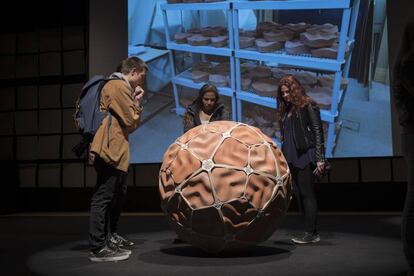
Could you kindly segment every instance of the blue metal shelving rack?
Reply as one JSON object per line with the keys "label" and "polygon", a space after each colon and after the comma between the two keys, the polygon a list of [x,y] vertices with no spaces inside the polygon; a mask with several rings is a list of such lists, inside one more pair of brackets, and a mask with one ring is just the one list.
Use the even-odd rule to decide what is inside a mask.
{"label": "blue metal shelving rack", "polygon": [[[172,50],[169,54],[172,70],[172,82],[177,114],[182,115],[186,110],[180,106],[177,85],[198,89],[205,83],[194,83],[191,79],[191,74],[189,70],[176,74],[173,51],[178,51],[225,56],[230,58],[231,73],[230,77],[231,81],[230,87],[218,87],[219,94],[231,97],[233,120],[242,120],[242,101],[248,102],[275,109],[277,105],[275,98],[262,97],[248,91],[242,91],[241,86],[240,59],[244,59],[270,62],[302,69],[311,69],[332,72],[335,76],[333,86],[333,94],[331,108],[327,110],[321,110],[321,119],[329,124],[326,145],[326,157],[332,157],[336,137],[335,124],[338,120],[338,113],[342,102],[343,96],[347,91],[340,90],[341,77],[348,77],[360,0],[286,0],[264,1],[239,1],[235,0],[222,2],[206,3],[182,4],[165,4],[161,5],[163,16],[168,49]],[[301,10],[324,9],[342,9],[342,18],[337,59],[316,58],[309,55],[290,55],[281,50],[273,53],[262,53],[249,49],[239,49],[239,13],[241,9],[260,10]],[[227,14],[229,35],[229,43],[228,48],[218,48],[206,46],[193,46],[186,44],[178,44],[172,41],[169,32],[167,10],[225,10]],[[347,45],[351,51],[345,55]]]}
{"label": "blue metal shelving rack", "polygon": [[[236,85],[237,117],[238,121],[242,119],[242,101],[244,101],[276,109],[277,105],[276,99],[272,98],[262,97],[248,91],[242,91],[241,86],[240,59],[244,59],[270,62],[302,69],[310,69],[328,71],[332,72],[335,76],[333,86],[333,94],[331,108],[330,110],[321,110],[321,117],[323,121],[328,122],[329,126],[326,144],[326,157],[332,157],[336,138],[335,125],[338,119],[338,113],[345,91],[340,90],[341,77],[348,77],[349,69],[357,19],[360,0],[354,0],[352,4],[350,0],[286,0],[284,1],[235,1],[232,3],[234,36],[234,55],[236,59]],[[342,9],[342,20],[339,35],[339,45],[337,59],[316,58],[309,55],[291,55],[287,54],[283,51],[277,51],[273,53],[262,53],[247,49],[240,49],[239,44],[239,10],[243,9],[258,10],[301,10],[324,9]],[[350,50],[349,54],[345,56],[345,51],[347,44]]]}
{"label": "blue metal shelving rack", "polygon": [[[235,122],[237,118],[235,92],[236,85],[235,82],[235,64],[234,49],[233,18],[233,12],[231,9],[231,3],[227,1],[224,2],[176,4],[162,4],[161,8],[163,12],[163,16],[167,43],[167,49],[171,50],[169,54],[172,72],[172,77],[173,91],[176,105],[175,110],[178,115],[184,114],[185,110],[184,108],[180,106],[177,85],[198,89],[205,83],[194,83],[191,79],[191,71],[188,70],[177,75],[174,62],[174,51],[181,51],[194,53],[215,55],[229,57],[230,63],[230,87],[218,87],[218,92],[222,95],[231,97],[232,105],[232,118]],[[178,44],[172,41],[169,31],[167,11],[171,11],[174,10],[182,11],[187,10],[194,10],[198,11],[203,10],[222,10],[226,11],[227,17],[227,24],[229,33],[228,48],[217,48],[210,46],[194,46],[187,44]]]}

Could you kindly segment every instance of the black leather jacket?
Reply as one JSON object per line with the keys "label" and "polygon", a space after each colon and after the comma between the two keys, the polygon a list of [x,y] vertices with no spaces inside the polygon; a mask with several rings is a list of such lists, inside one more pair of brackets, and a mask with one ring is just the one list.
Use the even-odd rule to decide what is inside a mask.
{"label": "black leather jacket", "polygon": [[[323,128],[320,116],[320,112],[319,108],[315,105],[310,104],[300,109],[300,110],[297,116],[293,115],[291,119],[293,126],[293,134],[295,145],[299,153],[304,152],[310,148],[315,147],[316,151],[316,161],[321,161],[325,160],[325,148],[324,141]],[[284,131],[283,123],[281,126],[282,141],[284,140],[284,136],[283,129]]]}
{"label": "black leather jacket", "polygon": [[[188,107],[183,119],[184,131],[185,132],[186,132],[190,129],[196,126],[201,125],[201,121],[199,115],[200,109],[197,104],[198,103],[194,103],[189,106]],[[226,107],[222,104],[218,103],[214,110],[210,119],[210,122],[215,121],[226,120],[230,120],[230,116],[229,112]]]}

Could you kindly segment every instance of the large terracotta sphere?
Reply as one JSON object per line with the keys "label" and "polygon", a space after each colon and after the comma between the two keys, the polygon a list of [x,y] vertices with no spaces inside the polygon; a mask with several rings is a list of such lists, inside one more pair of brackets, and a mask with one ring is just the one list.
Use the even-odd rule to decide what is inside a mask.
{"label": "large terracotta sphere", "polygon": [[255,244],[266,240],[271,236],[285,215],[289,205],[291,196],[291,178],[287,163],[281,151],[274,142],[257,128],[245,124],[226,121],[218,121],[193,128],[180,137],[169,147],[164,156],[159,178],[159,186],[163,209],[168,219],[180,238],[208,252],[217,252],[237,249]]}

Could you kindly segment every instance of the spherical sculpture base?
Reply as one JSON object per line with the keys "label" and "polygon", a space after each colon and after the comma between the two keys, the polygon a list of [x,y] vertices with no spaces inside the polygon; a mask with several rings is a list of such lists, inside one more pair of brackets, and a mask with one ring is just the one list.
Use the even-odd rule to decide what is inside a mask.
{"label": "spherical sculpture base", "polygon": [[219,121],[196,127],[190,130],[180,137],[169,147],[164,156],[159,178],[159,186],[163,210],[179,238],[206,251],[214,253],[243,248],[266,240],[271,236],[285,215],[289,205],[291,196],[291,178],[288,165],[281,151],[274,142],[257,128],[245,124],[226,121]]}

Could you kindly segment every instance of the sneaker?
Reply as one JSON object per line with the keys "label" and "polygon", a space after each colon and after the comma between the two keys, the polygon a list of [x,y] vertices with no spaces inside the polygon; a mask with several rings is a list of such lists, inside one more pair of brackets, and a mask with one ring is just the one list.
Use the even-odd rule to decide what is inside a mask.
{"label": "sneaker", "polygon": [[187,243],[181,239],[177,237],[175,238],[174,239],[172,243],[175,244],[182,244]]}
{"label": "sneaker", "polygon": [[298,237],[292,238],[292,241],[297,244],[301,244],[316,243],[320,241],[320,235],[317,233],[313,233],[305,232],[302,236]]}
{"label": "sneaker", "polygon": [[116,233],[112,233],[110,238],[109,239],[110,242],[113,243],[119,247],[128,246],[133,246],[134,244],[135,243],[131,241],[124,238]]}
{"label": "sneaker", "polygon": [[107,244],[108,247],[114,251],[125,254],[131,255],[131,250],[125,249],[120,247],[116,244],[110,241],[108,241]]}
{"label": "sneaker", "polygon": [[121,253],[117,251],[115,251],[106,245],[105,247],[95,253],[91,252],[89,256],[89,260],[93,262],[104,262],[119,261],[128,259],[130,255],[125,253]]}

